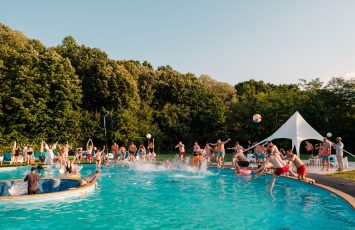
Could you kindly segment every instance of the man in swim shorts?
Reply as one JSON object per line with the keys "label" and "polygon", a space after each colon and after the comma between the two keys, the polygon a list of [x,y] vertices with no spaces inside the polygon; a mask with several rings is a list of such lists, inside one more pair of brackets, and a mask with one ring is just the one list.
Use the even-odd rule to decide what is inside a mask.
{"label": "man in swim shorts", "polygon": [[323,141],[320,147],[321,148],[322,166],[322,170],[324,170],[326,164],[327,164],[327,168],[326,171],[328,171],[330,166],[330,158],[329,160],[331,153],[331,146],[329,142],[327,137],[325,137],[324,136]]}
{"label": "man in swim shorts", "polygon": [[293,163],[297,169],[298,179],[307,182],[311,183],[315,183],[314,179],[306,178],[306,167],[305,165],[295,153],[294,155],[291,149],[289,149],[285,152],[287,153],[286,159]]}
{"label": "man in swim shorts", "polygon": [[185,148],[184,144],[180,141],[175,147],[175,148],[179,148],[180,158],[180,159],[182,162],[185,154]]}
{"label": "man in swim shorts", "polygon": [[226,141],[222,142],[220,138],[219,140],[218,138],[217,143],[211,144],[213,143],[209,143],[209,145],[213,146],[217,146],[217,157],[216,159],[217,163],[217,167],[219,168],[223,167],[224,163],[225,149],[224,145],[230,141],[232,139],[228,138]]}
{"label": "man in swim shorts", "polygon": [[274,185],[275,183],[276,177],[287,173],[289,172],[293,174],[293,173],[290,169],[289,164],[284,161],[281,157],[279,152],[277,146],[275,145],[270,141],[268,143],[268,147],[267,151],[269,155],[263,165],[257,170],[256,174],[259,175],[265,171],[267,169],[271,169],[271,168],[275,169],[274,172],[272,179],[271,179],[269,192],[271,193]]}

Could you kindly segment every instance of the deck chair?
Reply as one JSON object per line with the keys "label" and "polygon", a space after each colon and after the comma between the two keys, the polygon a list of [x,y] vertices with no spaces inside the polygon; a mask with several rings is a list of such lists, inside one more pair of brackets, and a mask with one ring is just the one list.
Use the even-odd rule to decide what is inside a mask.
{"label": "deck chair", "polygon": [[335,167],[336,167],[337,164],[336,155],[331,155],[329,156],[330,166]]}
{"label": "deck chair", "polygon": [[11,162],[10,163],[11,165],[12,161],[12,157],[10,152],[6,152],[4,153],[4,157],[3,161]]}
{"label": "deck chair", "polygon": [[41,152],[38,151],[34,153],[35,160],[36,159],[37,159],[41,156]]}

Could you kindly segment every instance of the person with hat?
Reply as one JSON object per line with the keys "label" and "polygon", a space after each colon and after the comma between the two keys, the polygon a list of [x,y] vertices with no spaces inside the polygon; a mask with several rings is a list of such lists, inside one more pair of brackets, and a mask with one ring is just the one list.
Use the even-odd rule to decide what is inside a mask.
{"label": "person with hat", "polygon": [[338,168],[337,171],[342,171],[344,170],[343,155],[344,144],[342,143],[342,139],[341,137],[337,137],[336,140],[336,144],[333,145],[334,149],[335,147],[336,152],[336,156],[338,164]]}

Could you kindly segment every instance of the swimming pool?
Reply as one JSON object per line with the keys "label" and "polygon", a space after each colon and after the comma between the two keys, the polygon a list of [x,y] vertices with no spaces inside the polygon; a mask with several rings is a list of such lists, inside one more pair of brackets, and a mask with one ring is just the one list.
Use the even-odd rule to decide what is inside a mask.
{"label": "swimming pool", "polygon": [[[262,176],[255,179],[242,176],[235,176],[233,171],[229,169],[212,169],[205,172],[196,172],[187,167],[174,170],[167,170],[160,166],[150,165],[139,165],[133,168],[127,168],[120,166],[103,167],[101,177],[98,182],[99,186],[94,192],[87,196],[65,200],[61,202],[15,205],[0,204],[0,223],[1,229],[49,228],[54,229],[160,229],[355,229],[355,211],[345,201],[329,192],[313,186],[282,178],[278,178],[274,189],[273,196],[266,192],[269,186],[270,176]],[[23,178],[29,168],[7,169],[0,168],[0,179]],[[93,165],[85,165],[81,172],[83,176],[91,173],[96,169]],[[56,175],[56,170],[47,170],[48,174]]]}

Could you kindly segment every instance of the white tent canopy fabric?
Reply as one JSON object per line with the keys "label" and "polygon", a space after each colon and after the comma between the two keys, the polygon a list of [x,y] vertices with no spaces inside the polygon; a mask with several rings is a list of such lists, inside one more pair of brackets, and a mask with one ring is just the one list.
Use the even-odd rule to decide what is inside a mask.
{"label": "white tent canopy fabric", "polygon": [[267,138],[260,142],[258,144],[262,143],[276,139],[284,138],[293,140],[292,141],[292,148],[296,147],[295,148],[298,156],[300,152],[300,146],[301,142],[305,140],[312,139],[316,140],[323,141],[323,136],[321,135],[307,123],[297,110],[277,131]]}

